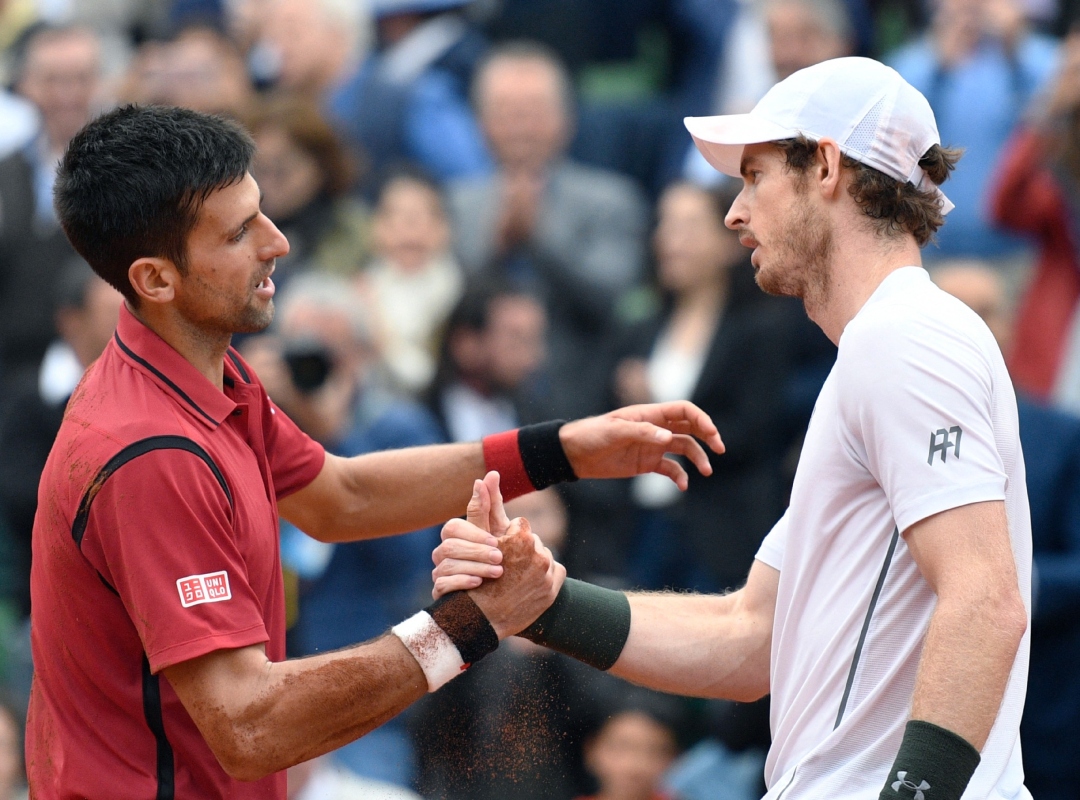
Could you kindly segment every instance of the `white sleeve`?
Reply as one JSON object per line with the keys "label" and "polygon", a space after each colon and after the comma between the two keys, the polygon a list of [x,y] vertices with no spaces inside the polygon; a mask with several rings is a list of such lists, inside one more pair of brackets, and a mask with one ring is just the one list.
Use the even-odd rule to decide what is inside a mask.
{"label": "white sleeve", "polygon": [[971,503],[1005,499],[1006,473],[996,443],[993,421],[994,373],[985,343],[977,341],[968,330],[899,308],[853,322],[843,337],[837,363],[838,389],[842,428],[851,452],[870,472],[886,494],[900,532],[932,514]]}
{"label": "white sleeve", "polygon": [[755,559],[779,571],[782,570],[783,555],[786,547],[789,511],[785,511],[784,515],[777,522],[763,540],[756,555]]}

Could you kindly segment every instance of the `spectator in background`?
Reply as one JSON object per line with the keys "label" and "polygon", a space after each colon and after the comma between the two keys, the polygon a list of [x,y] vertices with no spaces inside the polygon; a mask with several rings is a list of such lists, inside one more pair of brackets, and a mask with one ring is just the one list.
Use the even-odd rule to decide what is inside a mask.
{"label": "spectator in background", "polygon": [[[1024,746],[1025,785],[1037,800],[1075,800],[1080,782],[1080,763],[1075,754],[1080,735],[1080,674],[1075,666],[1080,662],[1080,419],[1034,402],[1021,391],[1017,396],[1021,445],[1025,454],[1035,570],[1033,601],[1030,672],[1021,730]],[[1005,351],[1009,347],[1011,335],[1010,315],[1001,277],[986,264],[949,264],[944,264],[934,272],[934,280],[981,315]]]}
{"label": "spectator in background", "polygon": [[509,43],[494,50],[476,75],[473,92],[483,130],[499,166],[495,176],[454,183],[448,190],[457,251],[469,276],[488,272],[536,293],[544,301],[551,323],[549,341],[550,413],[569,418],[597,412],[603,404],[605,376],[594,368],[594,356],[614,316],[618,298],[642,279],[647,208],[639,188],[623,176],[574,163],[564,155],[573,125],[571,82],[563,67],[547,49],[531,43]]}
{"label": "spectator in background", "polygon": [[132,61],[119,91],[121,99],[132,103],[173,105],[208,113],[224,114],[235,118],[241,116],[253,98],[253,90],[241,54],[230,39],[210,27],[194,26],[183,29],[170,41],[148,41],[141,46]]}
{"label": "spectator in background", "polygon": [[330,92],[355,71],[361,55],[368,47],[370,35],[369,3],[362,0],[269,0],[262,12],[261,40],[257,45],[256,65],[265,64],[267,74],[258,76],[265,82],[271,83],[277,88],[302,95],[318,105],[325,102]]}
{"label": "spectator in background", "polygon": [[1007,356],[1015,385],[1034,397],[1080,414],[1080,263],[1078,236],[1080,232],[1080,33],[1072,33],[1065,42],[1061,69],[1046,99],[1004,149],[993,187],[991,210],[995,220],[1002,228],[1030,235],[1038,247],[1037,265],[1020,305],[1016,323],[1016,335]]}
{"label": "spectator in background", "polygon": [[347,277],[355,275],[368,256],[370,219],[368,209],[349,194],[357,173],[357,166],[315,104],[301,97],[282,94],[260,102],[246,120],[258,147],[251,170],[263,193],[262,209],[289,239],[291,252],[278,260],[274,278],[279,286],[286,286],[291,276],[312,270],[324,271]]}
{"label": "spectator in background", "polygon": [[330,114],[350,144],[370,160],[374,177],[400,161],[416,162],[440,181],[490,172],[491,163],[467,99],[468,89],[475,66],[487,48],[487,41],[460,12],[471,0],[373,0],[372,9],[376,25],[376,50],[330,95]]}
{"label": "spectator in background", "polygon": [[[854,54],[855,40],[848,9],[842,0],[767,0],[763,3],[740,3],[740,16],[733,26],[731,39],[726,47],[716,105],[721,114],[747,113],[773,84],[799,70],[826,60]],[[706,187],[725,179],[711,167],[692,143],[688,147],[684,174],[689,179]]]}
{"label": "spectator in background", "polygon": [[658,223],[653,237],[659,285],[664,297],[662,312],[629,331],[625,352],[613,375],[617,405],[688,399],[702,407],[727,435],[725,456],[713,461],[714,473],[709,479],[691,482],[686,493],[670,493],[649,479],[634,479],[633,497],[642,512],[641,538],[631,577],[634,583],[650,589],[676,588],[715,593],[741,585],[763,538],[786,508],[781,462],[785,446],[783,420],[785,383],[791,371],[788,302],[764,295],[753,285],[746,249],[739,244],[737,233],[725,227],[724,218],[735,197],[735,191],[712,192],[684,182],[670,186],[658,202]]}
{"label": "spectator in background", "polygon": [[122,297],[117,291],[95,275],[88,265],[77,257],[72,257],[64,266],[48,299],[56,308],[54,319],[60,337],[50,344],[36,372],[23,372],[9,383],[6,410],[0,417],[0,504],[5,510],[13,537],[15,570],[18,582],[13,588],[18,609],[24,618],[29,615],[29,582],[31,533],[36,510],[38,481],[61,422],[66,404],[86,368],[101,354],[116,328]]}
{"label": "spectator in background", "polygon": [[96,107],[100,82],[100,50],[98,36],[86,28],[42,26],[26,32],[15,70],[15,90],[36,107],[41,119],[41,129],[29,144],[0,163],[0,313],[0,363],[8,379],[21,370],[35,370],[56,333],[52,322],[51,289],[60,269],[74,253],[57,222],[52,205],[52,190],[57,163],[72,136],[89,120]]}
{"label": "spectator in background", "polygon": [[995,229],[990,216],[990,178],[1003,147],[1033,96],[1045,86],[1057,62],[1057,47],[1053,40],[1030,31],[1019,0],[938,0],[929,32],[891,55],[887,61],[927,98],[934,112],[943,143],[964,149],[965,157],[950,180],[949,196],[957,207],[938,236],[937,250],[927,250],[926,258],[968,256],[1000,259],[1016,255],[1023,241]]}
{"label": "spectator in background", "polygon": [[[19,149],[32,139],[38,127],[37,113],[32,104],[9,91],[5,85],[0,85],[0,159],[4,159],[13,152]],[[0,20],[3,19],[10,4],[10,0],[0,0]],[[0,53],[4,48],[4,43],[0,42]],[[0,69],[0,76],[6,77]]]}
{"label": "spectator in background", "polygon": [[586,766],[597,782],[598,792],[578,800],[674,800],[674,796],[662,789],[661,779],[678,754],[677,725],[674,720],[673,710],[677,701],[633,688],[619,703],[615,710],[586,741],[584,751]]}
{"label": "spectator in background", "polygon": [[547,320],[543,307],[529,294],[509,286],[485,283],[475,285],[468,289],[448,319],[443,339],[438,370],[428,394],[428,405],[441,422],[449,441],[459,442],[468,441],[537,421],[539,401],[531,382],[544,365],[546,356],[544,342]]}
{"label": "spectator in background", "polygon": [[[440,442],[437,424],[423,407],[382,391],[375,377],[373,347],[359,303],[348,281],[336,275],[310,274],[296,277],[282,293],[275,322],[276,340],[263,337],[245,343],[245,354],[274,401],[307,433],[335,454],[348,457],[375,451]],[[438,529],[431,528],[405,535],[334,545],[317,542],[282,520],[282,562],[300,576],[297,620],[288,638],[291,657],[325,652],[379,636],[397,621],[423,606],[430,590],[430,553],[439,540]],[[414,755],[404,722],[399,716],[334,753],[335,760],[361,776],[408,787],[413,779]]]}
{"label": "spectator in background", "polygon": [[361,294],[365,298],[383,362],[393,382],[403,391],[416,395],[426,390],[434,377],[440,335],[447,319],[463,293],[463,274],[450,248],[450,229],[440,190],[433,181],[417,170],[403,170],[393,173],[380,190],[373,218],[372,233],[374,257],[360,277]]}

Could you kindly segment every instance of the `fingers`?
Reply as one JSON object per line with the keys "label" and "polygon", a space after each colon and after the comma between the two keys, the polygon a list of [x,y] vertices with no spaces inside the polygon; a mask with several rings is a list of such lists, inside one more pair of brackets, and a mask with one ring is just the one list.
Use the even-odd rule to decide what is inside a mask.
{"label": "fingers", "polygon": [[685,491],[688,487],[688,476],[685,470],[673,459],[664,457],[660,459],[659,464],[652,471],[665,476],[675,482],[679,489]]}
{"label": "fingers", "polygon": [[462,540],[487,545],[491,547],[497,547],[497,538],[482,528],[472,523],[458,518],[454,518],[445,523],[441,531],[441,541],[446,542],[453,540]]}
{"label": "fingers", "polygon": [[483,478],[483,483],[487,489],[490,498],[489,523],[486,529],[496,535],[501,535],[506,532],[509,525],[509,520],[505,510],[500,487],[500,476],[498,472],[492,470]]}
{"label": "fingers", "polygon": [[432,591],[432,596],[433,600],[437,600],[442,596],[454,591],[465,591],[477,588],[482,582],[482,580],[473,576],[461,576],[436,577]]}
{"label": "fingers", "polygon": [[473,492],[467,507],[466,519],[470,523],[485,530],[489,530],[489,520],[491,505],[491,495],[487,484],[481,480],[475,480],[473,488]]}
{"label": "fingers", "polygon": [[[688,434],[702,440],[713,450],[718,453],[724,452],[724,446],[718,430],[708,415],[694,404],[687,401],[675,401],[671,402],[633,406],[611,412],[615,416],[651,424],[676,434]],[[661,436],[653,434],[657,437],[653,441],[666,442]],[[643,439],[648,439],[650,434],[643,434]]]}
{"label": "fingers", "polygon": [[691,461],[702,475],[710,476],[714,470],[705,452],[696,439],[687,434],[676,435],[667,449],[668,453],[686,457]]}

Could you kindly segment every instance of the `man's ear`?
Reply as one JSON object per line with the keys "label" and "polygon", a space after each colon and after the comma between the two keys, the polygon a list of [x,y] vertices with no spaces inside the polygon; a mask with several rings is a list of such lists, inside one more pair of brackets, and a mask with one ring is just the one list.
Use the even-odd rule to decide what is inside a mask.
{"label": "man's ear", "polygon": [[843,154],[837,142],[831,138],[825,137],[819,141],[816,153],[815,171],[818,178],[819,189],[826,199],[834,199],[840,191],[842,182],[841,177],[842,160]]}
{"label": "man's ear", "polygon": [[160,304],[171,302],[174,298],[176,287],[181,277],[179,271],[173,262],[167,259],[154,257],[143,257],[133,262],[129,268],[128,275],[130,282],[141,302]]}

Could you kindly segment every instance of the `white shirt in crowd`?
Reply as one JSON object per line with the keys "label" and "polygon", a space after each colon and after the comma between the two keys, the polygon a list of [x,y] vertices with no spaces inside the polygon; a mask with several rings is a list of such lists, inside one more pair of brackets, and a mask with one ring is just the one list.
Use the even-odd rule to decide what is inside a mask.
{"label": "white shirt in crowd", "polygon": [[[1019,441],[1015,395],[998,346],[980,318],[958,300],[935,287],[923,269],[912,266],[890,273],[843,332],[835,365],[816,403],[797,470],[789,509],[762,544],[757,558],[780,571],[771,658],[772,747],[766,765],[767,799],[876,799],[898,750],[909,715],[916,674],[935,599],[900,534],[919,521],[945,510],[981,501],[1004,500],[1021,591],[1031,617],[1031,538],[1024,463]],[[1002,705],[965,799],[1031,798],[1023,784],[1019,728],[1028,671],[1029,633],[1015,659]]]}

